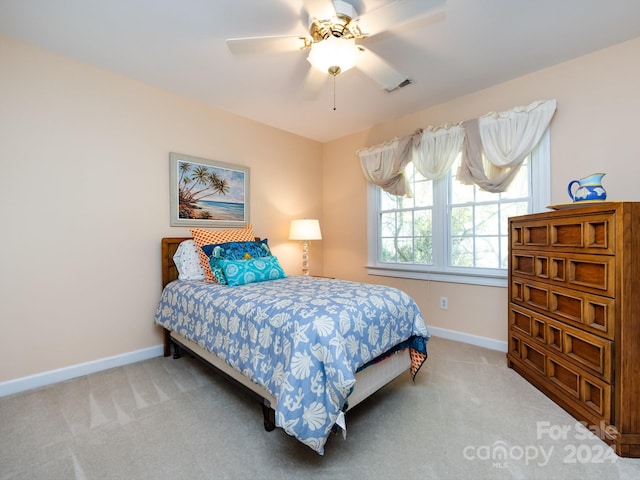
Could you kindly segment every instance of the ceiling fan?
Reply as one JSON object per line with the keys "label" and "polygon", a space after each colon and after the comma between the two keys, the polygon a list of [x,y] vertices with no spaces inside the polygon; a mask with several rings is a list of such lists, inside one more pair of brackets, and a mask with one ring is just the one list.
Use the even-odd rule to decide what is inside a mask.
{"label": "ceiling fan", "polygon": [[343,0],[304,0],[304,8],[308,17],[308,32],[302,35],[270,36],[226,39],[227,45],[233,54],[261,53],[274,53],[298,50],[308,52],[307,60],[315,68],[310,68],[303,86],[305,96],[313,97],[328,78],[327,74],[334,77],[343,72],[354,67],[360,70],[379,84],[387,91],[391,92],[413,83],[407,76],[399,72],[382,58],[359,43],[367,38],[434,13],[443,6],[446,0],[397,0],[359,16],[353,5]]}

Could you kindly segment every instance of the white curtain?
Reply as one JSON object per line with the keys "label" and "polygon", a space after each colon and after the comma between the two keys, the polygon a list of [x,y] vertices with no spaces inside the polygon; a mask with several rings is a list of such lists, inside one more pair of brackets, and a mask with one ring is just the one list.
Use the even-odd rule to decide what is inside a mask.
{"label": "white curtain", "polygon": [[501,113],[490,113],[479,118],[456,124],[428,128],[406,137],[358,151],[363,171],[367,180],[394,195],[412,197],[412,192],[403,172],[408,162],[413,161],[418,172],[428,179],[436,179],[448,172],[458,153],[462,148],[462,162],[457,174],[458,180],[465,184],[476,184],[488,192],[502,192],[507,189],[525,159],[537,145],[547,129],[556,109],[556,100],[541,100],[524,107],[517,107]]}
{"label": "white curtain", "polygon": [[524,160],[539,142],[556,110],[556,100],[535,101],[526,107],[518,107],[502,113],[490,113],[480,118],[464,122],[465,136],[462,164],[458,172],[458,179],[465,184],[475,183],[485,190],[492,192],[500,192],[505,191],[518,171]]}
{"label": "white curtain", "polygon": [[426,178],[434,180],[446,174],[455,160],[461,148],[465,135],[464,129],[460,123],[453,125],[447,125],[440,127],[429,127],[421,133],[420,137],[419,144],[415,146],[413,154],[413,160],[416,170]]}
{"label": "white curtain", "polygon": [[388,143],[366,149],[359,150],[358,152],[365,177],[371,183],[394,195],[412,197],[412,192],[404,174],[404,170],[407,164],[411,161],[413,148],[414,137],[420,134],[399,138]]}

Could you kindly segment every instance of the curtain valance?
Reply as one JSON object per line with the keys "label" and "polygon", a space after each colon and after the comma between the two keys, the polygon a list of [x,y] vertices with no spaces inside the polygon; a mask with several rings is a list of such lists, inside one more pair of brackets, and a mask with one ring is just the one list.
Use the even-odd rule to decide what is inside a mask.
{"label": "curtain valance", "polygon": [[484,190],[496,193],[505,191],[517,173],[524,160],[536,146],[547,129],[556,109],[556,100],[537,101],[525,107],[518,107],[502,113],[489,113],[480,118],[463,122],[466,135],[461,167],[457,174],[458,180],[465,184],[476,184]]}
{"label": "curtain valance", "polygon": [[414,148],[413,155],[413,161],[417,171],[423,175],[426,179],[437,179],[447,173],[459,153],[465,136],[463,127],[459,124],[454,125],[446,125],[442,127],[429,127],[423,131],[421,133],[418,145]]}
{"label": "curtain valance", "polygon": [[388,143],[361,150],[358,153],[360,157],[362,169],[366,178],[369,182],[382,188],[383,190],[395,195],[412,197],[412,192],[404,174],[404,170],[406,166],[412,159],[413,144],[415,135],[411,135],[400,139],[395,139]]}
{"label": "curtain valance", "polygon": [[461,150],[462,162],[457,174],[458,180],[466,184],[476,184],[485,190],[493,192],[505,191],[517,173],[524,160],[536,146],[547,129],[556,109],[556,100],[540,100],[523,107],[516,107],[506,112],[486,114],[482,117],[455,124],[426,128],[406,137],[358,151],[364,174],[368,181],[395,195],[412,196],[411,190],[404,175],[404,168],[412,160],[416,169],[427,179],[437,179],[447,173]]}

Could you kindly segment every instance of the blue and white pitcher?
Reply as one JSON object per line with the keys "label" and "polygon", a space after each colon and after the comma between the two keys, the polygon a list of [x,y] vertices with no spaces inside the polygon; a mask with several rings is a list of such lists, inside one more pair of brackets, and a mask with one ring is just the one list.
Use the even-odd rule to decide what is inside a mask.
{"label": "blue and white pitcher", "polygon": [[[601,183],[605,173],[595,173],[578,180],[572,180],[568,185],[568,193],[573,202],[590,201],[602,201],[606,199],[606,192]],[[574,189],[575,185],[579,186]]]}

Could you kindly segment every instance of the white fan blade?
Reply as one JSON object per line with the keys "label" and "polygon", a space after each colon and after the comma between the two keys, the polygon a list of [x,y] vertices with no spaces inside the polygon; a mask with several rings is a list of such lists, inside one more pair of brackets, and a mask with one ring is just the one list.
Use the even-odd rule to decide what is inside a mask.
{"label": "white fan blade", "polygon": [[276,53],[296,51],[304,48],[305,44],[304,37],[298,36],[271,36],[267,37],[254,37],[227,39],[226,41],[230,51],[234,54]]}
{"label": "white fan blade", "polygon": [[366,49],[359,48],[363,49],[357,61],[356,67],[379,84],[386,90],[390,92],[412,83],[406,76],[396,70],[378,55]]}
{"label": "white fan blade", "polygon": [[336,10],[334,4],[332,0],[304,0],[304,8],[309,16],[309,20],[315,19],[324,20],[333,18],[336,14]]}
{"label": "white fan blade", "polygon": [[328,81],[329,75],[320,71],[317,69],[309,66],[308,70],[299,92],[299,97],[304,100],[312,100],[318,97],[319,93]]}
{"label": "white fan blade", "polygon": [[416,20],[428,14],[432,14],[445,5],[446,0],[395,0],[387,5],[360,16],[357,21],[361,31],[365,36],[372,36],[387,30],[389,30],[411,21]]}

